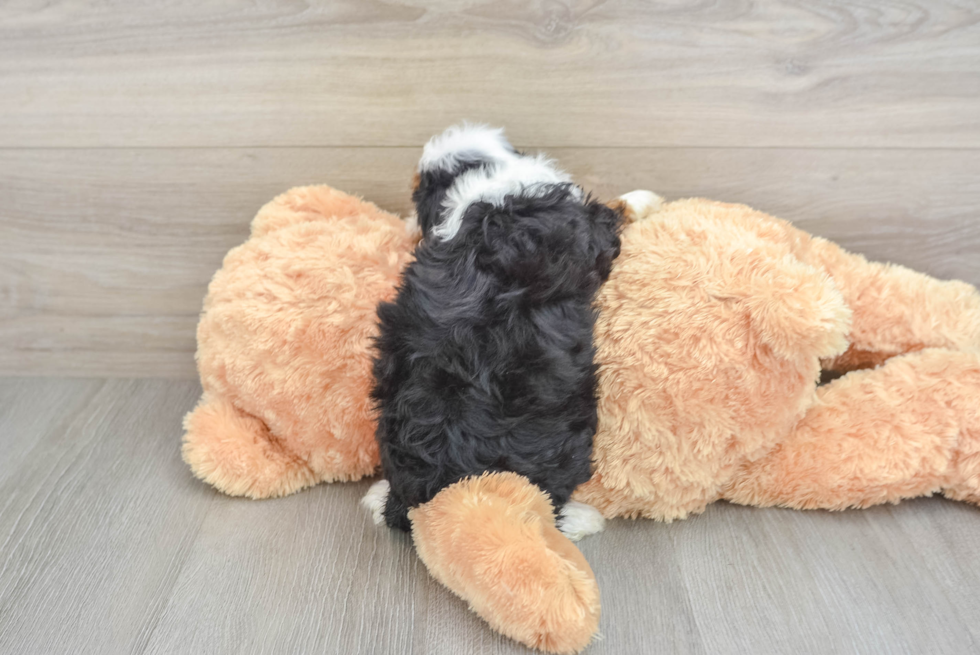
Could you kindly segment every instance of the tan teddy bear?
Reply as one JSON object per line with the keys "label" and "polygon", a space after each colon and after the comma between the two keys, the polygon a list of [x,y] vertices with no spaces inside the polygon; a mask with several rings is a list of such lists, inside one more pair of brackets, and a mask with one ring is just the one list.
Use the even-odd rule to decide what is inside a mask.
{"label": "tan teddy bear", "polygon": [[[599,508],[606,517],[684,518],[720,498],[747,505],[837,509],[861,507],[939,492],[961,501],[980,502],[980,294],[968,283],[939,281],[898,266],[874,263],[745,206],[690,199],[665,204],[648,191],[624,195],[630,221],[622,235],[623,250],[597,300],[600,312],[596,333],[600,369],[599,428],[595,438],[593,478],[577,490],[574,498]],[[211,283],[198,330],[198,364],[205,395],[185,420],[184,457],[196,475],[227,494],[259,498],[285,495],[317,483],[351,480],[374,474],[379,465],[369,393],[376,304],[391,297],[418,238],[412,226],[368,203],[323,186],[292,189],[262,208],[254,220],[250,240],[230,252]],[[530,646],[559,654],[579,651],[589,643],[599,624],[599,592],[588,562],[555,525],[552,507],[541,491],[516,474],[498,473],[459,481],[411,512],[413,542],[431,573],[499,631]],[[843,376],[818,387],[821,371]]]}

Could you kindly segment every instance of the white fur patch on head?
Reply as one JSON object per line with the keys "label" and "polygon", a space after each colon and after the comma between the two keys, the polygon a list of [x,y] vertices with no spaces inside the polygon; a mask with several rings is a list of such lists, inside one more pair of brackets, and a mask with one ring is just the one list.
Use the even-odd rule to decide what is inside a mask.
{"label": "white fur patch on head", "polygon": [[[444,204],[443,220],[431,229],[435,237],[445,240],[451,239],[459,230],[465,210],[474,202],[487,202],[495,206],[501,206],[506,195],[520,195],[531,196],[540,195],[547,191],[549,185],[570,183],[571,179],[568,174],[556,168],[553,161],[543,155],[533,156],[517,156],[490,166],[473,169],[459,176],[448,191]],[[581,191],[576,187],[573,192],[581,196]]]}
{"label": "white fur patch on head", "polygon": [[502,128],[493,128],[483,125],[470,125],[465,123],[461,125],[450,127],[441,134],[431,138],[425,146],[419,164],[419,172],[442,169],[452,172],[463,159],[463,155],[469,155],[468,159],[478,159],[482,161],[494,162],[512,159],[517,156],[512,147],[504,136]]}
{"label": "white fur patch on head", "polygon": [[366,508],[371,514],[373,522],[377,525],[382,525],[384,522],[384,510],[390,490],[390,483],[386,480],[382,479],[372,485],[361,501],[362,506]]}
{"label": "white fur patch on head", "polygon": [[628,217],[634,220],[641,220],[646,218],[659,209],[663,202],[663,198],[653,192],[645,190],[637,190],[621,195],[619,199],[625,202],[632,216]]}
{"label": "white fur patch on head", "polygon": [[558,528],[570,541],[577,541],[586,536],[600,532],[604,529],[604,518],[598,510],[591,506],[574,500],[569,500],[560,511],[558,519]]}

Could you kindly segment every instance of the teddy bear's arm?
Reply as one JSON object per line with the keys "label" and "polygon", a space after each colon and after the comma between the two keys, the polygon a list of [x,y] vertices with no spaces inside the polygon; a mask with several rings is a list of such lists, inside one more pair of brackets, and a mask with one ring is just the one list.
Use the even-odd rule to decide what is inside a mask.
{"label": "teddy bear's arm", "polygon": [[829,275],[853,314],[849,335],[850,347],[843,355],[825,360],[824,367],[841,372],[878,365],[892,356],[925,348],[937,347],[980,352],[980,295],[971,285],[958,281],[941,281],[900,266],[867,261],[863,256],[851,253],[825,239],[813,236],[788,222],[746,207],[693,199],[672,204],[688,214],[710,217],[718,228],[737,225],[755,235],[760,241],[788,248],[796,259]]}
{"label": "teddy bear's arm", "polygon": [[833,509],[859,508],[942,491],[956,499],[980,502],[980,355],[940,349],[929,349],[893,358],[877,369],[852,372],[818,390],[819,400],[781,443],[761,459],[744,464],[723,493],[723,498],[743,505]]}
{"label": "teddy bear's arm", "polygon": [[639,258],[666,272],[665,277],[655,270],[647,283],[673,297],[684,287],[705,292],[704,302],[720,301],[737,305],[748,314],[755,329],[767,346],[786,359],[835,356],[847,349],[846,335],[850,327],[850,310],[827,272],[800,257],[808,247],[811,237],[790,224],[747,207],[695,198],[666,203],[650,192],[634,191],[621,197],[620,201],[638,216],[623,232],[623,253],[615,268],[623,269],[625,262]]}

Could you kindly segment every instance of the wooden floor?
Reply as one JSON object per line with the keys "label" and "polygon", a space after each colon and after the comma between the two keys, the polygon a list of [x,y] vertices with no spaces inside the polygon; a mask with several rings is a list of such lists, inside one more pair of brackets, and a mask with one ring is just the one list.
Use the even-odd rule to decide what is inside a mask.
{"label": "wooden floor", "polygon": [[[601,197],[647,187],[669,198],[697,195],[751,204],[875,258],[895,261],[937,276],[980,283],[980,4],[971,0],[744,0],[729,2],[594,0],[400,0],[128,2],[0,2],[0,377],[0,501],[0,653],[444,653],[456,655],[524,652],[489,629],[426,573],[405,538],[373,527],[356,505],[369,483],[323,486],[279,501],[251,502],[224,497],[192,479],[179,457],[180,419],[196,400],[194,327],[207,283],[226,251],[243,240],[257,207],[290,186],[326,182],[404,214],[413,166],[427,137],[461,118],[503,125],[519,147],[545,150]],[[980,509],[928,498],[898,506],[835,514],[713,506],[702,516],[678,523],[613,521],[606,532],[580,543],[603,588],[603,636],[589,653],[980,653]]]}
{"label": "wooden floor", "polygon": [[[489,630],[464,604],[431,579],[403,535],[373,525],[358,503],[369,483],[324,485],[285,499],[256,502],[225,497],[193,479],[178,456],[179,416],[195,403],[200,387],[191,380],[24,379],[0,382],[0,654],[90,653],[205,654],[279,653],[464,655],[529,652]],[[699,517],[671,524],[620,520],[579,544],[596,573],[603,593],[602,639],[588,650],[589,655],[671,653],[976,653],[980,647],[980,517],[976,508],[937,498],[842,513],[763,510],[718,504]]]}

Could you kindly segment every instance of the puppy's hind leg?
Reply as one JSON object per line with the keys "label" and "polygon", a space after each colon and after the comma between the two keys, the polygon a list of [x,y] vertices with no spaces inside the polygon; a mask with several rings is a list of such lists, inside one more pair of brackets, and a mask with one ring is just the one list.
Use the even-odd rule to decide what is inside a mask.
{"label": "puppy's hind leg", "polygon": [[561,508],[557,521],[557,527],[568,539],[574,542],[592,534],[598,533],[604,529],[604,518],[598,510],[590,505],[576,501],[570,500]]}
{"label": "puppy's hind leg", "polygon": [[387,480],[382,479],[372,485],[369,490],[361,500],[361,504],[370,514],[375,525],[382,525],[385,519],[384,514],[385,507],[390,493],[390,484]]}

